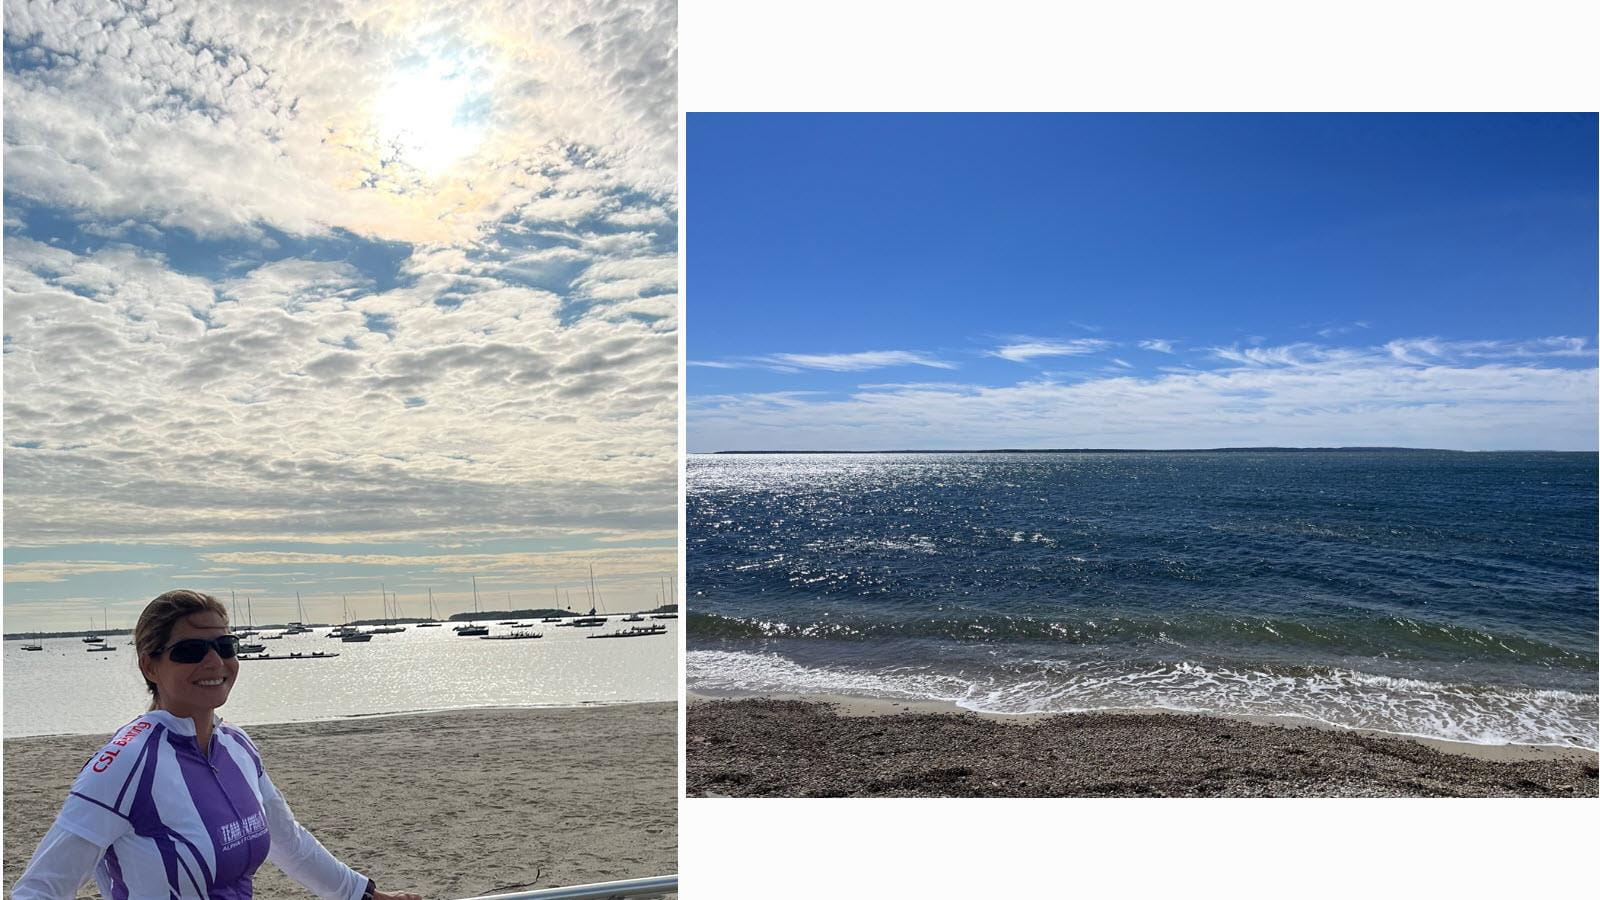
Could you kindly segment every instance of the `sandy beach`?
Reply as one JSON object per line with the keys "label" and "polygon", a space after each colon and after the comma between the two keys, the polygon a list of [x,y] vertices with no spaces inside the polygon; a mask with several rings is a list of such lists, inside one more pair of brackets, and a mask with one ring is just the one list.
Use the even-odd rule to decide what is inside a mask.
{"label": "sandy beach", "polygon": [[[270,774],[299,819],[333,854],[390,889],[411,889],[429,898],[453,898],[676,873],[677,861],[676,709],[671,702],[582,708],[468,710],[249,727]],[[104,742],[104,736],[65,736],[5,740],[4,884],[7,895],[57,811],[82,762]],[[312,896],[268,863],[256,875],[257,896],[303,898]],[[91,880],[79,896],[98,896]]]}
{"label": "sandy beach", "polygon": [[910,704],[839,697],[714,699],[693,694],[687,712],[687,792],[689,796],[1102,796],[1245,797],[1268,796],[1418,797],[1429,796],[1597,796],[1596,753],[1585,750],[1511,746],[1498,747],[1386,736],[1303,725],[1191,714],[1128,712],[999,717],[958,711],[946,704]]}

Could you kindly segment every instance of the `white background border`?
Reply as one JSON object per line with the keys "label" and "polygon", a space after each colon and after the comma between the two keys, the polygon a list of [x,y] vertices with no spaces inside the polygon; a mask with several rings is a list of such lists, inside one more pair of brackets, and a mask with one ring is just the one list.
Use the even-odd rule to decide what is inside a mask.
{"label": "white background border", "polygon": [[[1106,2],[1094,3],[785,1],[680,0],[680,111],[920,110],[1227,111],[1593,111],[1600,107],[1596,4],[1389,2]],[[1592,891],[1600,809],[1594,801],[1476,800],[687,800],[680,807],[680,862],[684,896],[693,900],[861,897],[1209,897],[1533,897]],[[695,334],[693,288],[684,268],[680,280],[687,354]],[[691,259],[693,192],[683,193],[681,259]],[[684,129],[679,159],[694,152]]]}

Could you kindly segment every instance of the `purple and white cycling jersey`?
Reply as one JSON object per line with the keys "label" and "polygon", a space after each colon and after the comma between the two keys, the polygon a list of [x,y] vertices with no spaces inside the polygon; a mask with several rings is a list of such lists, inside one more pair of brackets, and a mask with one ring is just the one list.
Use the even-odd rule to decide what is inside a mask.
{"label": "purple and white cycling jersey", "polygon": [[[296,823],[264,772],[258,750],[242,730],[216,719],[208,754],[199,753],[193,721],[154,709],[124,726],[81,770],[57,820],[57,826],[106,850],[94,870],[102,895],[113,900],[143,897],[198,898],[250,898],[254,872],[269,855],[292,876],[311,875],[322,896],[358,897],[367,880],[335,860]],[[272,846],[275,834],[288,846]]]}

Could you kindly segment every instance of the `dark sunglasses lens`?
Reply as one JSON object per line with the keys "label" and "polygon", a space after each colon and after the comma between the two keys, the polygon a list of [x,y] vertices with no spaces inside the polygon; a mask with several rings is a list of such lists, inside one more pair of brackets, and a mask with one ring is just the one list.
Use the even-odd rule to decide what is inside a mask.
{"label": "dark sunglasses lens", "polygon": [[174,663],[191,664],[201,662],[209,650],[214,648],[220,657],[225,659],[234,657],[239,642],[237,637],[231,635],[212,640],[188,639],[177,642],[170,647],[169,656]]}

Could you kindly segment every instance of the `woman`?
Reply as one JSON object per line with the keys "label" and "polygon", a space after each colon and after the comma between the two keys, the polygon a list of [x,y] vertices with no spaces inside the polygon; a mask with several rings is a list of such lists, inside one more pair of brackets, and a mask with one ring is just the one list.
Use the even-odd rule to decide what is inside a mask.
{"label": "woman", "polygon": [[103,896],[123,898],[250,898],[254,871],[268,859],[317,896],[342,900],[421,900],[415,894],[378,892],[373,882],[338,861],[299,825],[263,769],[257,749],[241,729],[223,722],[214,711],[225,703],[238,673],[238,638],[229,633],[225,607],[211,595],[177,589],[160,595],[147,606],[134,629],[140,669],[153,699],[149,711],[122,728],[83,766],[52,828],[46,834],[11,895],[19,900],[72,898],[92,869]]}

